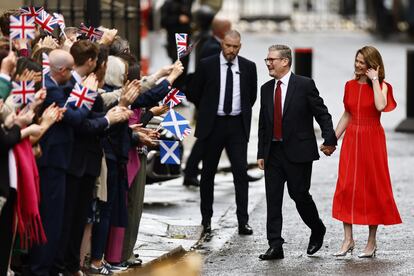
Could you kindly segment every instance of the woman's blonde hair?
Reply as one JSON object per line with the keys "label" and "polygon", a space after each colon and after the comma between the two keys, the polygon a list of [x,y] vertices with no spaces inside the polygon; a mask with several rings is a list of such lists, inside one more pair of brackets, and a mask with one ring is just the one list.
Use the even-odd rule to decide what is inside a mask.
{"label": "woman's blonde hair", "polygon": [[[359,53],[363,56],[368,69],[372,68],[376,70],[379,65],[378,76],[379,81],[381,84],[385,77],[385,71],[383,61],[381,55],[377,49],[375,47],[371,46],[365,46],[356,51],[355,60]],[[368,82],[372,87],[372,81],[368,78]]]}
{"label": "woman's blonde hair", "polygon": [[122,59],[118,57],[114,56],[108,56],[107,66],[105,76],[105,84],[112,86],[118,87],[122,87],[124,83],[126,80],[126,74],[128,69],[127,67],[127,63]]}

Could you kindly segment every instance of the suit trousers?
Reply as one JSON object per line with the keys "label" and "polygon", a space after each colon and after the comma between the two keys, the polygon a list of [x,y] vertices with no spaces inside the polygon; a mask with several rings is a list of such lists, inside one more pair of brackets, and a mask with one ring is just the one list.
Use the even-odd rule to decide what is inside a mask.
{"label": "suit trousers", "polygon": [[304,222],[312,231],[319,231],[323,225],[321,221],[315,204],[309,192],[311,182],[312,162],[300,163],[295,163],[288,160],[283,148],[283,142],[272,142],[269,157],[265,165],[265,182],[267,206],[267,237],[270,247],[280,247],[285,242],[281,236],[282,226],[282,207],[284,187],[286,181],[289,195],[295,202],[297,211]]}
{"label": "suit trousers", "polygon": [[70,273],[74,273],[80,270],[80,248],[87,219],[88,212],[93,199],[93,191],[95,184],[96,177],[88,175],[78,177],[67,173],[67,179],[65,198],[65,207],[63,225],[58,255],[55,261],[55,265],[58,267],[57,272],[63,272],[58,269],[64,266]]}
{"label": "suit trousers", "polygon": [[34,245],[29,252],[29,263],[30,275],[48,275],[51,269],[59,248],[59,244],[62,231],[62,225],[64,213],[65,192],[66,182],[66,171],[60,168],[46,167],[39,167],[40,185],[40,192],[41,196],[40,207],[40,213],[47,240],[46,244],[38,245]]}
{"label": "suit trousers", "polygon": [[214,180],[221,154],[225,148],[231,164],[232,173],[234,180],[237,211],[236,212],[238,221],[240,225],[248,223],[248,189],[247,166],[247,138],[245,134],[242,117],[240,116],[217,116],[213,129],[209,136],[202,142],[206,149],[203,154],[203,167],[201,175],[200,188],[202,222],[209,222],[213,214],[214,188]]}

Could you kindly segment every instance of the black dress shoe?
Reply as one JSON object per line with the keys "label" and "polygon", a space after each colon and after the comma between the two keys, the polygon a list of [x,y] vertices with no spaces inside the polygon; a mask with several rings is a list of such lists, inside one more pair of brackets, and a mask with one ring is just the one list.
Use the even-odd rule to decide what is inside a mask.
{"label": "black dress shoe", "polygon": [[248,181],[250,182],[254,182],[260,180],[263,176],[264,175],[257,177],[259,176],[255,176],[248,174],[247,173]]}
{"label": "black dress shoe", "polygon": [[275,248],[271,247],[266,251],[266,253],[260,255],[259,258],[262,260],[269,260],[278,259],[282,259],[284,258],[284,254],[283,249],[282,247]]}
{"label": "black dress shoe", "polygon": [[239,233],[239,235],[251,235],[253,234],[253,230],[252,229],[248,224],[243,224],[245,225],[239,225],[238,229]]}
{"label": "black dress shoe", "polygon": [[200,185],[200,183],[198,179],[196,178],[198,177],[184,177],[183,185],[188,187],[189,186],[199,187]]}
{"label": "black dress shoe", "polygon": [[211,234],[211,222],[209,221],[204,221],[202,222],[203,230],[203,234]]}
{"label": "black dress shoe", "polygon": [[326,232],[326,228],[323,224],[322,226],[322,229],[315,233],[312,230],[312,232],[307,250],[307,254],[309,255],[313,255],[314,254],[322,247],[323,243],[324,236]]}

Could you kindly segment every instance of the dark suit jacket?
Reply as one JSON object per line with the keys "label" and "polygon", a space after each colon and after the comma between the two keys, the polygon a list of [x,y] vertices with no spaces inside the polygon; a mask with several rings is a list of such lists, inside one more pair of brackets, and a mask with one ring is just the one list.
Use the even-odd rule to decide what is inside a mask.
{"label": "dark suit jacket", "polygon": [[[45,134],[41,139],[40,143],[42,150],[42,155],[38,160],[38,165],[41,166],[52,167],[64,169],[68,168],[72,152],[74,138],[73,127],[79,126],[89,113],[89,110],[82,108],[73,108],[67,105],[67,109],[61,122],[55,123]],[[64,106],[69,95],[69,92],[72,88],[71,84],[58,85],[51,79],[49,75],[46,75],[45,82],[47,89],[47,95],[42,107],[43,110],[51,104],[55,102],[58,106],[62,107]]]}
{"label": "dark suit jacket", "polygon": [[[327,108],[321,98],[313,80],[309,78],[297,75],[292,73],[288,84],[288,88],[284,102],[282,121],[282,131],[283,147],[288,159],[292,162],[309,162],[319,159],[318,148],[314,131],[313,119],[314,117],[320,126],[325,145],[336,145],[337,141],[333,127],[332,120]],[[261,105],[259,119],[258,142],[258,151],[257,158],[267,160],[269,155],[271,143],[273,139],[273,121],[275,80],[273,79],[265,83],[261,88]]]}
{"label": "dark suit jacket", "polygon": [[[207,138],[214,126],[218,108],[220,92],[220,59],[219,54],[200,60],[200,64],[196,71],[189,90],[187,93],[187,98],[194,103],[199,110],[195,135],[198,139],[203,139]],[[238,56],[240,77],[241,111],[243,120],[244,130],[248,141],[250,132],[252,107],[256,101],[257,93],[257,73],[255,63],[248,60],[242,57]]]}
{"label": "dark suit jacket", "polygon": [[200,51],[199,61],[200,60],[204,58],[212,56],[220,53],[222,49],[221,50],[221,45],[219,41],[212,35],[210,35],[208,39],[205,41],[203,46]]}

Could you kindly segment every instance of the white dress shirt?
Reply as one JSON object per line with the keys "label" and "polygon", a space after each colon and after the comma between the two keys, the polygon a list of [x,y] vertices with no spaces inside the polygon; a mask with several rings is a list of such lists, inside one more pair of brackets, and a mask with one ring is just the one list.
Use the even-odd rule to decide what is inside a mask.
{"label": "white dress shirt", "polygon": [[[238,56],[232,61],[233,64],[231,68],[233,75],[233,89],[232,110],[229,115],[234,116],[239,115],[241,112],[240,86],[240,73],[239,69]],[[227,66],[228,61],[224,57],[222,51],[220,54],[220,95],[218,108],[217,115],[222,116],[226,115],[223,110],[224,106],[225,91],[226,83],[227,72],[228,64]]]}
{"label": "white dress shirt", "polygon": [[[280,79],[281,83],[281,89],[282,95],[281,93],[282,109],[282,116],[283,118],[283,114],[284,104],[287,92],[289,80],[291,76],[292,72],[290,71]],[[275,79],[275,85],[273,91],[273,101],[274,101],[277,84],[279,80],[278,79]]]}

